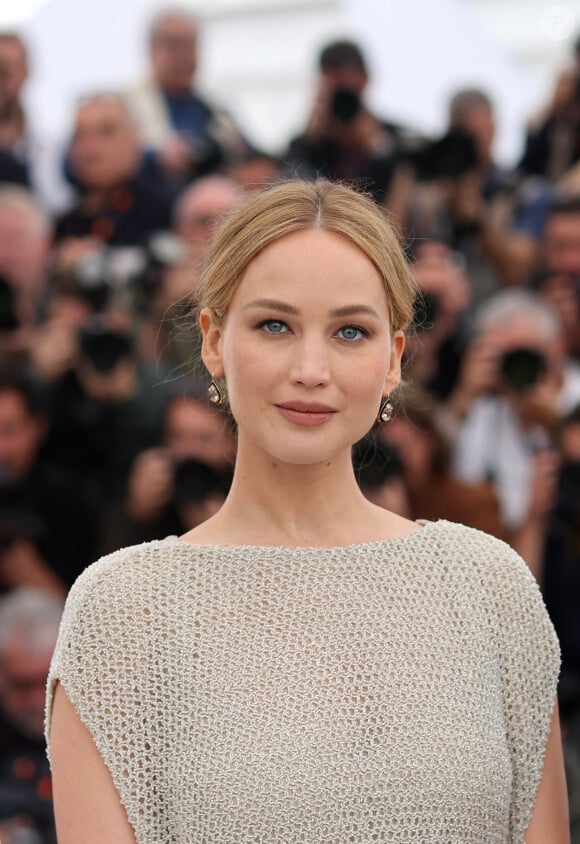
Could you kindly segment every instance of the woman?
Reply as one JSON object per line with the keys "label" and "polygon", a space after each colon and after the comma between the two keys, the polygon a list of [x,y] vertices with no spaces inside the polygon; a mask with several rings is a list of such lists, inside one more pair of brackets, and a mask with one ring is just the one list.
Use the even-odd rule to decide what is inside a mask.
{"label": "woman", "polygon": [[202,356],[211,377],[210,400],[228,402],[238,427],[238,452],[232,488],[220,512],[189,533],[116,552],[87,569],[72,590],[50,674],[48,710],[55,807],[60,844],[190,842],[430,842],[560,844],[567,841],[565,795],[557,717],[553,708],[559,659],[557,643],[533,578],[510,548],[484,534],[450,523],[416,524],[373,505],[362,496],[354,477],[350,450],[378,418],[386,425],[393,409],[389,396],[399,383],[405,326],[411,318],[414,290],[403,256],[390,227],[369,200],[337,184],[291,182],[256,196],[224,224],[207,258],[201,297]]}

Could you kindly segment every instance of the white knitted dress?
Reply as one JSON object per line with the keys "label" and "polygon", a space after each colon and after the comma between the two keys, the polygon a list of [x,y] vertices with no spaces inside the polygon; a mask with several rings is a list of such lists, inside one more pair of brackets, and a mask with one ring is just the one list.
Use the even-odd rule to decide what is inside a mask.
{"label": "white knitted dress", "polygon": [[116,784],[139,844],[458,844],[521,844],[532,810],[542,767],[559,666],[559,647],[535,582],[522,560],[506,545],[482,533],[447,522],[437,522],[399,539],[326,549],[197,546],[172,538],[123,549],[98,561],[83,573],[69,595],[49,678],[47,727],[55,682],[59,679],[90,732]]}

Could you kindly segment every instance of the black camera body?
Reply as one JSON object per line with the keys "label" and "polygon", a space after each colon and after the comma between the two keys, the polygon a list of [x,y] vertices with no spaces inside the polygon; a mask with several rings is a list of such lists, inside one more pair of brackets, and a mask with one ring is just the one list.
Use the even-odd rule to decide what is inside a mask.
{"label": "black camera body", "polygon": [[525,347],[517,347],[506,352],[500,357],[499,372],[503,383],[514,391],[522,393],[535,386],[548,369],[548,365],[544,356],[537,349]]}
{"label": "black camera body", "polygon": [[330,107],[331,114],[342,124],[347,125],[351,123],[360,112],[362,105],[360,97],[357,91],[349,88],[337,88],[333,93],[331,100]]}
{"label": "black camera body", "polygon": [[478,163],[478,156],[474,138],[468,132],[454,127],[441,138],[429,144],[415,153],[413,158],[418,180],[427,181],[441,179],[458,179],[476,168]]}
{"label": "black camera body", "polygon": [[103,321],[97,318],[80,330],[79,343],[81,356],[87,360],[98,373],[103,374],[111,372],[121,360],[133,357],[133,344],[130,335],[123,332],[113,330]]}

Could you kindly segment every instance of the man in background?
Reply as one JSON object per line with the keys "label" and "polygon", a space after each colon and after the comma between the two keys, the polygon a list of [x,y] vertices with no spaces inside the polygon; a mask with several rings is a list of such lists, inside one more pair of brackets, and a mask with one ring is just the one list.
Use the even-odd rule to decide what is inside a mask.
{"label": "man in background", "polygon": [[348,182],[370,192],[379,204],[386,204],[392,212],[401,219],[404,213],[406,190],[410,187],[409,174],[402,165],[401,148],[401,128],[374,115],[365,104],[364,95],[369,79],[366,60],[360,47],[352,41],[337,41],[324,46],[319,57],[319,81],[315,100],[305,132],[291,141],[287,155],[288,164],[305,177],[323,176],[330,179]]}
{"label": "man in background", "polygon": [[111,92],[89,96],[78,105],[69,160],[71,175],[78,186],[79,196],[77,204],[58,220],[55,232],[61,258],[63,246],[67,247],[65,265],[83,257],[103,243],[113,246],[139,246],[150,234],[170,227],[171,199],[163,182],[148,178],[143,172],[143,152],[135,125],[123,99]]}
{"label": "man in background", "polygon": [[51,228],[47,215],[33,196],[26,188],[13,184],[0,185],[0,366],[23,364],[34,343],[34,330],[38,321],[40,308],[47,289],[47,267],[51,235]]}
{"label": "man in background", "polygon": [[149,36],[150,78],[128,91],[128,100],[143,143],[152,150],[163,170],[178,183],[184,184],[193,178],[212,172],[231,158],[238,158],[249,146],[228,114],[201,96],[196,87],[199,27],[195,18],[185,9],[173,7],[160,11],[152,22]]}
{"label": "man in background", "polygon": [[62,465],[48,458],[44,447],[49,429],[48,405],[38,386],[23,376],[2,371],[0,375],[0,591],[23,585],[34,585],[63,595],[83,568],[93,557],[95,526],[90,504],[81,481],[63,469]]}
{"label": "man in background", "polygon": [[20,35],[14,32],[0,32],[0,180],[30,187],[45,207],[52,212],[63,210],[70,201],[71,193],[65,181],[62,168],[62,147],[49,138],[45,129],[35,125],[35,120],[24,108],[22,97],[29,73],[29,60],[25,44]]}

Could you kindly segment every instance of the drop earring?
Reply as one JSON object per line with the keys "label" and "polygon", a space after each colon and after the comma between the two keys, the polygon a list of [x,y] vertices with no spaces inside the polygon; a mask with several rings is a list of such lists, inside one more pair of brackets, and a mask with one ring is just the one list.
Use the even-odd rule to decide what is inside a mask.
{"label": "drop earring", "polygon": [[377,418],[377,423],[388,423],[391,419],[393,415],[394,411],[394,407],[392,402],[389,396],[384,396],[381,401]]}
{"label": "drop earring", "polygon": [[217,405],[222,405],[226,402],[227,396],[226,392],[225,387],[220,388],[216,381],[212,376],[212,380],[208,389],[208,396],[210,403]]}

